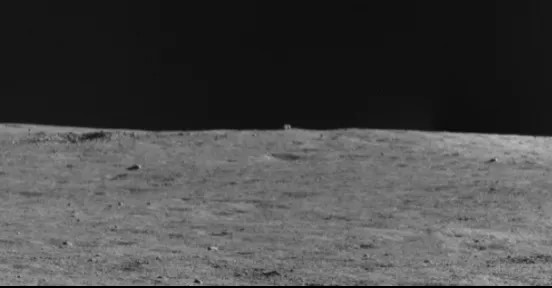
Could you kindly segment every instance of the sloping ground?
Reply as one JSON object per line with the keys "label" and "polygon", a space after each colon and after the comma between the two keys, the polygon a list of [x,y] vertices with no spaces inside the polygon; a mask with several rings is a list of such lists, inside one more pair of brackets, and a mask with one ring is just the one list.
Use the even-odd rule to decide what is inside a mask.
{"label": "sloping ground", "polygon": [[0,127],[0,227],[0,285],[112,284],[171,285],[274,285],[374,285],[389,284],[534,285],[551,283],[552,265],[551,139],[532,137],[356,129],[325,131],[300,130],[272,131],[222,131],[153,133],[144,131],[116,131],[38,126],[10,125]]}

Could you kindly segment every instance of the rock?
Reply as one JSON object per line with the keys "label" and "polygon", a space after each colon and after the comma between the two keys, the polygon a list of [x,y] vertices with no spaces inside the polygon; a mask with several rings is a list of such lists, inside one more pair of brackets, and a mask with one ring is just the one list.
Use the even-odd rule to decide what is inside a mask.
{"label": "rock", "polygon": [[493,163],[498,161],[499,160],[495,157],[493,158],[492,158],[486,161],[485,163]]}
{"label": "rock", "polygon": [[142,168],[142,166],[138,164],[133,164],[135,165],[132,165],[126,168],[126,170],[133,171],[138,170]]}
{"label": "rock", "polygon": [[266,277],[281,276],[281,275],[278,271],[272,270],[270,271],[266,271],[261,274]]}

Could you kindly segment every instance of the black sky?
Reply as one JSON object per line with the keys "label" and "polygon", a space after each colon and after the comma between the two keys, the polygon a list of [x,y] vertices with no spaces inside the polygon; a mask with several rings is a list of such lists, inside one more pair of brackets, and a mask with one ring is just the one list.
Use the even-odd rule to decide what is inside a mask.
{"label": "black sky", "polygon": [[552,23],[546,15],[552,10],[551,1],[456,1],[173,1],[18,1],[1,1],[0,8],[2,31],[3,111],[0,117],[1,122],[30,122],[48,124],[152,129],[277,128],[285,123],[312,128],[356,127],[464,131],[502,133],[552,134],[552,117],[548,111],[552,90],[548,80],[552,65],[549,54]]}

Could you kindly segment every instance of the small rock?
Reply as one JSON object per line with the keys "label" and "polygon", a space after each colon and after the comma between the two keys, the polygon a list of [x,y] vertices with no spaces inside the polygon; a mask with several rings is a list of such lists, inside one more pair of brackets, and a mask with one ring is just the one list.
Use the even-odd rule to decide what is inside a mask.
{"label": "small rock", "polygon": [[142,168],[142,166],[138,164],[134,164],[126,168],[127,170],[132,171],[138,170]]}
{"label": "small rock", "polygon": [[499,160],[495,157],[496,158],[492,158],[486,161],[485,163],[493,163],[498,161]]}
{"label": "small rock", "polygon": [[290,130],[291,129],[291,125],[287,124],[284,125],[284,130]]}
{"label": "small rock", "polygon": [[225,236],[230,234],[230,233],[226,231],[222,231],[218,233],[214,232],[210,234],[213,236]]}
{"label": "small rock", "polygon": [[219,250],[218,247],[212,246],[211,246],[207,248],[209,252],[210,251],[218,251]]}
{"label": "small rock", "polygon": [[62,244],[64,246],[70,247],[73,246],[72,242],[68,241],[63,241]]}
{"label": "small rock", "polygon": [[218,134],[220,135],[215,135],[215,140],[224,139],[226,139],[228,137],[227,134]]}
{"label": "small rock", "polygon": [[375,245],[371,243],[362,243],[364,244],[360,244],[359,247],[362,249],[370,249],[375,248]]}
{"label": "small rock", "polygon": [[194,284],[202,284],[202,281],[198,279],[194,279]]}
{"label": "small rock", "polygon": [[281,276],[281,274],[277,271],[273,270],[272,271],[268,271],[261,273],[264,275],[262,276],[268,277],[277,276]]}

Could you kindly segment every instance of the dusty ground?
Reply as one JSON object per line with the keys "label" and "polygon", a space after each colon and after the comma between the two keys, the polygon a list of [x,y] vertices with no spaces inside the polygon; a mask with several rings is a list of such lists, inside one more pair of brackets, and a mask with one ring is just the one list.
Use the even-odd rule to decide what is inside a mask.
{"label": "dusty ground", "polygon": [[[260,131],[153,132],[103,130],[17,125],[0,125],[0,226],[0,285],[114,284],[169,285],[249,285],[253,284],[300,285],[437,284],[486,285],[549,284],[552,279],[552,138],[356,129],[325,131],[302,130]],[[127,170],[133,165],[140,165],[141,169]]]}

